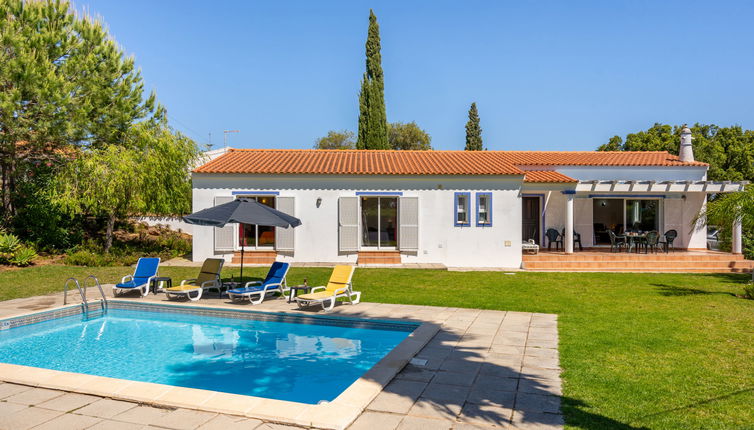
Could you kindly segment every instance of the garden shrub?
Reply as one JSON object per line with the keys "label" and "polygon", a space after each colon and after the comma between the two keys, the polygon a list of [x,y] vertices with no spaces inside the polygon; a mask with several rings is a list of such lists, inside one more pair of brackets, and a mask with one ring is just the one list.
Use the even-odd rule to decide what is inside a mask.
{"label": "garden shrub", "polygon": [[16,251],[21,245],[21,241],[15,235],[8,233],[0,232],[0,263],[4,264],[8,264],[13,257]]}
{"label": "garden shrub", "polygon": [[27,266],[33,263],[33,261],[37,256],[36,250],[32,247],[24,245],[18,237],[13,234],[2,231],[0,231],[0,264],[9,264],[19,266]]}
{"label": "garden shrub", "polygon": [[142,223],[119,223],[118,230],[114,234],[114,241],[109,253],[105,253],[101,242],[90,239],[68,250],[64,263],[69,265],[90,266],[126,266],[135,264],[140,257],[159,257],[165,260],[184,255],[191,252],[191,243],[190,236],[180,232],[173,231],[166,227],[154,226],[148,226]]}
{"label": "garden shrub", "polygon": [[9,260],[11,264],[21,267],[25,267],[31,265],[37,256],[37,254],[34,248],[28,246],[22,245],[15,252],[13,256]]}
{"label": "garden shrub", "polygon": [[103,254],[102,252],[96,252],[86,249],[78,249],[68,253],[63,260],[64,263],[68,265],[93,267],[114,265],[113,259],[108,255]]}
{"label": "garden shrub", "polygon": [[744,291],[744,297],[750,299],[754,300],[754,283],[751,282],[749,283],[743,287]]}

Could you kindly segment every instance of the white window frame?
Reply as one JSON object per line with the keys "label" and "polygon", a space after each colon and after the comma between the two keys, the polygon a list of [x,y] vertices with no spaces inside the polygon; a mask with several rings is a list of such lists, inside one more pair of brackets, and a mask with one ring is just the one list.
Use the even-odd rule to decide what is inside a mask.
{"label": "white window frame", "polygon": [[[235,195],[235,199],[242,198],[252,198],[257,199],[261,197],[270,197],[274,199],[275,203],[277,203],[278,194],[263,194],[250,193]],[[243,247],[245,251],[268,251],[276,249],[277,237],[275,237],[275,243],[272,245],[258,246],[260,245],[248,246]],[[237,233],[235,240],[235,250],[240,251],[241,247],[239,239],[240,233]],[[258,244],[259,236],[258,225],[254,224],[255,228],[256,243]],[[239,222],[238,229],[240,232],[243,228]]]}
{"label": "white window frame", "polygon": [[[472,212],[471,209],[471,192],[455,192],[454,195],[454,226],[458,227],[462,227],[471,226],[472,224],[470,217]],[[466,217],[466,220],[462,222],[459,219],[459,214],[465,213]],[[465,200],[465,205],[460,205],[459,201],[462,196]],[[463,211],[460,210],[463,208]]]}
{"label": "white window frame", "polygon": [[399,234],[400,230],[400,196],[387,194],[385,195],[368,195],[357,195],[358,199],[359,221],[359,249],[366,251],[398,250],[399,246],[380,246],[379,233],[381,225],[380,214],[381,210],[378,199],[378,206],[377,227],[378,235],[377,246],[365,246],[363,242],[363,229],[364,227],[362,219],[362,207],[361,203],[363,198],[392,198],[396,199],[396,243],[399,244],[400,240]]}
{"label": "white window frame", "polygon": [[[475,214],[476,218],[476,227],[492,227],[492,192],[476,192],[476,210]],[[486,211],[484,212],[487,216],[485,221],[480,221],[480,214],[482,214],[482,206],[481,201],[483,197],[486,201],[485,205]]]}

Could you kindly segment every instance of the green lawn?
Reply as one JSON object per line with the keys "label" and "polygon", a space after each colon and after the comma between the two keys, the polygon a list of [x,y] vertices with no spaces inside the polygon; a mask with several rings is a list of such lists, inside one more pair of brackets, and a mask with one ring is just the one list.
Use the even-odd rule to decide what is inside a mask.
{"label": "green lawn", "polygon": [[[619,274],[578,273],[520,273],[509,275],[493,272],[451,272],[427,270],[358,269],[353,282],[366,301],[554,313],[559,315],[564,386],[563,410],[570,427],[593,429],[635,429],[754,428],[754,301],[737,298],[746,275]],[[131,270],[124,268],[81,268],[58,266],[44,266],[0,273],[0,300],[60,291],[66,277],[94,273],[110,283]],[[325,281],[331,268],[293,268],[289,277],[289,283],[301,283],[306,276],[313,285]],[[175,278],[193,277],[197,269],[163,267],[160,273]],[[246,269],[251,276],[261,276],[264,269]],[[223,274],[237,273],[237,269],[226,269]]]}

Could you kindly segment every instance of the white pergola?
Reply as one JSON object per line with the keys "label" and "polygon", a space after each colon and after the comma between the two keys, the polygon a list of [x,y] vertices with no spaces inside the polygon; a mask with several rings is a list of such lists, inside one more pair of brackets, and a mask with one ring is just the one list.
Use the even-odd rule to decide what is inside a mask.
{"label": "white pergola", "polygon": [[[574,209],[574,198],[577,192],[619,192],[642,193],[670,193],[703,192],[710,194],[740,192],[748,185],[750,181],[715,181],[681,180],[658,181],[646,180],[642,181],[628,180],[589,180],[577,182],[575,188],[562,191],[566,199],[564,249],[567,254],[573,253]],[[732,240],[732,253],[737,254],[742,254],[742,242],[741,237],[742,233],[740,220],[733,225]]]}

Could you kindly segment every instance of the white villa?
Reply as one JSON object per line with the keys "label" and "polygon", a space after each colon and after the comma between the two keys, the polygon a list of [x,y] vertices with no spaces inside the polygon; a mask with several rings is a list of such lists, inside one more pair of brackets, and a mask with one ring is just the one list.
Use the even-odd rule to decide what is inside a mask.
{"label": "white villa", "polygon": [[[665,152],[431,151],[296,150],[232,149],[193,171],[193,211],[247,196],[300,218],[303,224],[294,230],[250,225],[229,225],[221,229],[195,226],[193,237],[193,260],[219,256],[231,260],[243,243],[250,262],[286,261],[298,263],[349,263],[366,262],[440,264],[450,267],[520,268],[522,264],[522,242],[531,239],[547,248],[546,230],[552,228],[562,233],[565,254],[574,252],[574,231],[579,234],[584,248],[610,247],[608,229],[618,234],[631,229],[679,232],[674,247],[685,250],[706,250],[706,225],[692,222],[706,203],[708,194],[741,190],[745,183],[715,182],[706,180],[707,164],[694,161],[690,131],[684,128],[679,157]],[[741,253],[740,225],[734,228],[733,253]]]}

